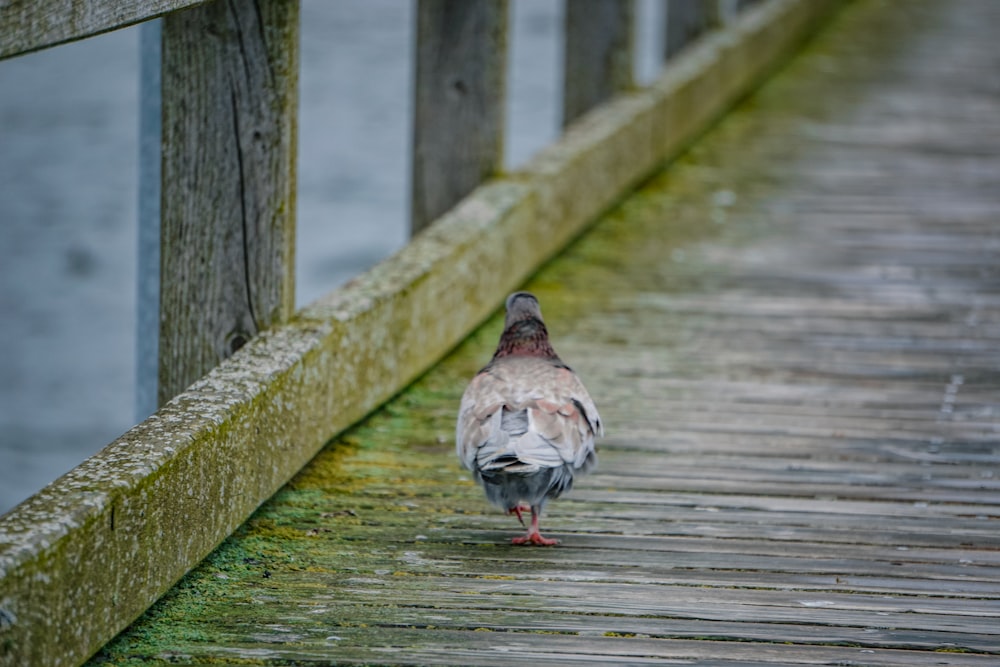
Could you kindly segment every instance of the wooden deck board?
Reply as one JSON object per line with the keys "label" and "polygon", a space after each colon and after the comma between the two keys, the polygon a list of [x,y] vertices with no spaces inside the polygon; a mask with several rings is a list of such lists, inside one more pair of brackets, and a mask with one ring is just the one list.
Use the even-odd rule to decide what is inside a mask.
{"label": "wooden deck board", "polygon": [[999,3],[861,0],[852,4],[800,57],[668,168],[610,213],[526,286],[538,294],[558,351],[583,375],[608,425],[599,470],[550,507],[542,525],[563,544],[550,550],[511,547],[517,523],[490,508],[452,456],[453,419],[464,383],[488,358],[499,329],[496,317],[418,383],[326,449],[216,552],[93,661],[97,664],[238,661],[254,664],[415,664],[996,665],[1000,649],[1000,85]]}

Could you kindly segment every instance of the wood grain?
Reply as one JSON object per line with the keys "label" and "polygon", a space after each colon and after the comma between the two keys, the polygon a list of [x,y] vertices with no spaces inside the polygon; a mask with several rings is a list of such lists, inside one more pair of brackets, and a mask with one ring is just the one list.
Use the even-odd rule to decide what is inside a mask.
{"label": "wood grain", "polygon": [[294,307],[295,170],[298,66],[298,3],[275,0],[215,0],[205,5],[166,16],[163,28],[163,115],[159,404],[163,404],[245,344],[259,332],[289,319]]}
{"label": "wood grain", "polygon": [[105,0],[16,0],[0,3],[0,59],[14,56],[122,28],[178,10],[200,4],[204,0],[120,0],[112,2]]}
{"label": "wood grain", "polygon": [[501,168],[503,160],[503,144],[508,10],[506,0],[420,0],[417,7],[417,30],[411,216],[411,233],[416,234]]}
{"label": "wood grain", "polygon": [[666,0],[666,24],[663,43],[664,59],[669,59],[675,55],[685,46],[694,40],[711,26],[714,12],[711,4],[702,0]]}
{"label": "wood grain", "polygon": [[635,19],[633,0],[573,0],[566,3],[563,87],[563,125],[568,124],[587,111],[633,85],[633,71]]}

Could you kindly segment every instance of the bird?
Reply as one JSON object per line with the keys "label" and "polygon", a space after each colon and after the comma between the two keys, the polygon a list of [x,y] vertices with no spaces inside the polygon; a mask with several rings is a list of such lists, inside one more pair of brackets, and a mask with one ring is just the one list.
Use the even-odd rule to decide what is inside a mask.
{"label": "bird", "polygon": [[[456,426],[456,452],[462,464],[482,487],[488,500],[518,518],[526,533],[511,540],[512,544],[546,546],[558,545],[558,540],[543,537],[538,526],[545,503],[571,490],[575,475],[589,472],[597,463],[595,437],[603,435],[603,425],[594,402],[576,373],[560,359],[550,343],[537,298],[529,292],[519,291],[507,296],[504,327],[492,359],[473,378],[462,395]],[[525,526],[522,513],[530,508],[530,525]]]}

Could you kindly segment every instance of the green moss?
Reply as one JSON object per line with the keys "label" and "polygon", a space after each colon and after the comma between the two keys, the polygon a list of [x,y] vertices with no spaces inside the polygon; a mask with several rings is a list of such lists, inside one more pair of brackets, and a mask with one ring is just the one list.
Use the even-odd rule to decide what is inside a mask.
{"label": "green moss", "polygon": [[[94,664],[128,664],[134,660],[147,660],[235,634],[240,637],[256,628],[288,621],[295,614],[297,631],[310,632],[310,616],[301,609],[321,610],[323,632],[337,634],[332,628],[375,627],[396,617],[398,606],[367,604],[364,618],[353,618],[354,602],[366,599],[363,591],[348,592],[357,579],[421,590],[427,577],[451,576],[446,557],[434,556],[436,545],[447,543],[455,520],[475,516],[516,532],[509,518],[487,512],[485,500],[454,458],[452,440],[457,403],[466,382],[488,360],[503,320],[498,313],[459,346],[446,363],[434,369],[355,428],[334,439],[296,476],[214,552],[126,631],[94,658]],[[655,218],[656,196],[650,195],[630,213],[615,213],[590,236],[573,244],[563,259],[537,274],[530,287],[540,294],[554,329],[572,320],[575,311],[589,305],[578,300],[573,273],[585,266],[610,278],[630,269],[608,255],[607,245],[633,244],[635,253],[645,252],[641,233],[630,228],[638,211]],[[483,553],[505,553],[504,538],[499,549],[493,544],[476,545]],[[514,575],[498,574],[481,578],[499,581],[516,581]],[[410,551],[428,549],[427,556],[410,557]],[[325,595],[336,599],[324,607]],[[522,573],[533,567],[524,563]]]}

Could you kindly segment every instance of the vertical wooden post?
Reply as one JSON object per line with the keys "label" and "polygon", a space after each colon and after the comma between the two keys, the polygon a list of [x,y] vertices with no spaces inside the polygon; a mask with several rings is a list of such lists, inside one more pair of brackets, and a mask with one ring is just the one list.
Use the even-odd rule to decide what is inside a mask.
{"label": "vertical wooden post", "polygon": [[634,0],[567,0],[565,19],[566,29],[565,46],[563,124],[565,125],[614,94],[633,85],[634,17]]}
{"label": "vertical wooden post", "polygon": [[446,211],[502,166],[508,8],[506,0],[420,0],[417,9],[416,67],[411,212],[411,233],[415,234]]}
{"label": "vertical wooden post", "polygon": [[710,9],[714,15],[710,18],[711,23],[718,25],[724,25],[731,22],[736,19],[739,13],[759,1],[757,0],[715,0],[710,3]]}
{"label": "vertical wooden post", "polygon": [[664,44],[664,60],[668,59],[674,56],[685,46],[694,40],[711,26],[715,12],[709,1],[705,0],[667,0],[666,7],[666,24]]}
{"label": "vertical wooden post", "polygon": [[203,5],[167,15],[163,24],[162,83],[163,123],[159,401],[161,405],[246,343],[256,332],[289,319],[294,309],[295,166],[298,78],[299,0],[214,0]]}

